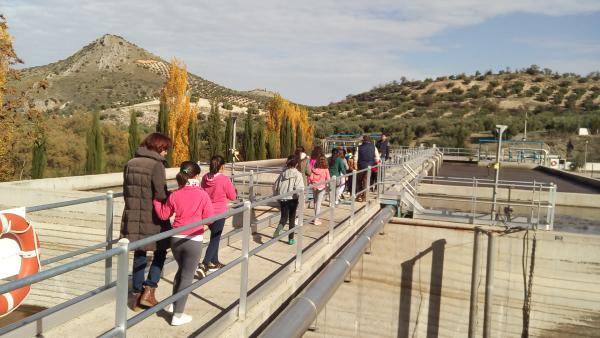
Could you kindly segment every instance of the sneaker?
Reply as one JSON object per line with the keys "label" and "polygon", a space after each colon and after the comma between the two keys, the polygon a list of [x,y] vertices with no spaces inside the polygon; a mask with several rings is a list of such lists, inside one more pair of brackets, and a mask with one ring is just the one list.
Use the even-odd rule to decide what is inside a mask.
{"label": "sneaker", "polygon": [[278,225],[275,230],[273,234],[273,238],[274,238],[278,237],[283,229],[283,225]]}
{"label": "sneaker", "polygon": [[323,223],[319,220],[321,219],[316,218],[318,219],[315,219],[312,223],[315,225],[320,225]]}
{"label": "sneaker", "polygon": [[173,326],[177,326],[186,324],[192,321],[192,316],[184,313],[179,313],[181,314],[173,314],[173,316],[171,321],[171,325]]}
{"label": "sneaker", "polygon": [[204,278],[208,274],[208,270],[206,266],[202,263],[200,263],[197,268],[196,273],[198,277],[198,279],[200,279]]}
{"label": "sneaker", "polygon": [[210,262],[207,267],[209,272],[213,272],[216,271],[221,268],[225,266],[225,265],[219,262],[215,262],[217,263]]}
{"label": "sneaker", "polygon": [[174,308],[173,304],[169,304],[168,306],[164,308],[165,311],[169,313],[173,313],[174,309]]}
{"label": "sneaker", "polygon": [[296,244],[296,240],[294,239],[289,239],[288,242],[289,245],[293,245]]}

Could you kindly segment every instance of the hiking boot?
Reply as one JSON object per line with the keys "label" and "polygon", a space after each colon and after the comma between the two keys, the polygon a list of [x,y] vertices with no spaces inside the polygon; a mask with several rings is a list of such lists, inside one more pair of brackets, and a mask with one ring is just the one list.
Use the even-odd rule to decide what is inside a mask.
{"label": "hiking boot", "polygon": [[135,312],[138,312],[143,310],[143,308],[140,303],[141,293],[137,292],[130,294],[130,305],[131,309]]}
{"label": "hiking boot", "polygon": [[289,239],[288,242],[289,245],[293,245],[296,244],[296,240],[294,239]]}
{"label": "hiking boot", "polygon": [[225,266],[225,265],[219,262],[215,262],[217,263],[210,262],[207,267],[209,272],[213,272],[216,271],[221,268]]}
{"label": "hiking boot", "polygon": [[151,307],[155,306],[158,302],[155,297],[155,292],[156,288],[151,287],[146,285],[145,287],[144,285],[144,291],[141,296],[140,299],[139,303],[144,306]]}
{"label": "hiking boot", "polygon": [[197,268],[196,273],[199,279],[205,278],[208,273],[208,268],[202,263],[200,263]]}

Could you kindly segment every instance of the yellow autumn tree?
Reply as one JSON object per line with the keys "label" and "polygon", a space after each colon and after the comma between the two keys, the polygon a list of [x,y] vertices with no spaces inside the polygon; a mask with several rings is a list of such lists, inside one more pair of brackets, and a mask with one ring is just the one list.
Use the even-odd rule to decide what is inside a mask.
{"label": "yellow autumn tree", "polygon": [[188,88],[187,73],[185,65],[176,59],[173,59],[170,66],[169,77],[164,85],[162,98],[165,102],[167,110],[167,134],[173,141],[173,149],[170,155],[171,161],[171,165],[176,166],[189,158],[189,130],[190,120],[196,118],[197,112],[197,107],[193,107],[190,103],[190,96],[188,92]]}
{"label": "yellow autumn tree", "polygon": [[5,102],[5,96],[7,92],[7,82],[9,77],[16,77],[16,70],[12,69],[13,64],[22,63],[14,51],[12,44],[12,39],[9,33],[5,18],[0,13],[0,127],[0,182],[10,178],[12,174],[12,164],[9,158],[10,150],[14,143],[15,125],[15,115],[10,103]]}
{"label": "yellow autumn tree", "polygon": [[[292,104],[288,101],[279,95],[275,95],[267,105],[267,139],[270,156],[272,157],[272,153],[280,153],[281,144],[280,143],[280,136],[284,121],[288,120],[291,124],[291,128],[295,133],[293,138],[295,141],[295,145],[302,145],[307,149],[311,149],[313,141],[314,127],[309,121],[308,116],[308,112],[305,108]],[[296,136],[300,136],[301,140],[296,139]]]}

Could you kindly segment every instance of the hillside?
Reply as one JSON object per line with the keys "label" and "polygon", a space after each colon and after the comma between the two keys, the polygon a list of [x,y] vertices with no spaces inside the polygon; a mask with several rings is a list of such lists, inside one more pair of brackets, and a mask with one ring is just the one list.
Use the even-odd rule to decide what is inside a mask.
{"label": "hillside", "polygon": [[[527,111],[528,139],[544,140],[558,153],[564,153],[568,139],[573,138],[573,142],[578,143],[576,133],[579,127],[587,127],[596,135],[600,128],[600,74],[596,72],[587,76],[572,74],[557,74],[548,69],[541,70],[536,66],[514,72],[502,71],[498,73],[487,72],[470,75],[463,74],[420,81],[396,81],[376,87],[367,92],[349,96],[343,101],[311,109],[313,121],[317,122],[317,133],[320,137],[339,132],[376,132],[385,131],[391,134],[393,143],[405,145],[421,143],[433,143],[443,146],[469,147],[471,139],[481,135],[489,137],[496,124],[509,124],[508,137],[518,139],[523,137],[525,115]],[[597,136],[592,138],[593,147],[600,149]]]}
{"label": "hillside", "polygon": [[[25,91],[29,102],[42,111],[64,111],[69,112],[79,108],[90,110],[105,109],[127,106],[156,99],[168,73],[170,63],[118,36],[106,34],[83,48],[68,58],[48,65],[22,69],[20,81],[13,81],[10,85],[15,87],[18,93]],[[260,104],[265,101],[265,96],[248,92],[234,91],[192,74],[188,74],[193,100],[200,98],[212,99],[217,97],[224,101],[243,106],[256,103]]]}

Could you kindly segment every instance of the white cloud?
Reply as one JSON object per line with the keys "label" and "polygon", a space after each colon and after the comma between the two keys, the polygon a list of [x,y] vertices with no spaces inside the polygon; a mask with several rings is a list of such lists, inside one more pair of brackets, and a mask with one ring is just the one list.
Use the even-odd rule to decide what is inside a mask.
{"label": "white cloud", "polygon": [[402,60],[403,53],[440,50],[428,40],[450,29],[478,24],[492,17],[518,12],[552,15],[589,13],[600,10],[600,1],[584,0],[533,0],[511,1],[445,0],[426,1],[412,0],[281,1],[275,0],[253,1],[240,0],[226,1],[119,1],[115,0],[95,1],[9,1],[3,6],[16,42],[17,50],[24,59],[36,64],[47,63],[68,56],[84,44],[107,32],[120,35],[166,59],[176,56],[185,61],[190,71],[214,81],[238,89],[264,87],[281,91],[283,95],[302,103],[317,104],[339,99],[346,95],[401,76],[420,77],[427,71],[412,68]]}

